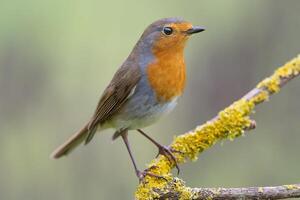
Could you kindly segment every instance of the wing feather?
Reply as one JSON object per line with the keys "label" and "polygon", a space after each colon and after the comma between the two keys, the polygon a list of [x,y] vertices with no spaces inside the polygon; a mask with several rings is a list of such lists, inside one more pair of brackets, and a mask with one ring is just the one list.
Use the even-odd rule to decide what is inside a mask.
{"label": "wing feather", "polygon": [[140,79],[141,74],[138,66],[136,65],[125,64],[121,66],[114,76],[112,80],[108,86],[105,90],[99,102],[96,110],[92,118],[89,123],[88,128],[88,135],[85,141],[85,144],[89,143],[93,137],[96,130],[97,126],[102,124],[108,120],[115,113],[121,108],[129,97],[133,94],[135,87]]}

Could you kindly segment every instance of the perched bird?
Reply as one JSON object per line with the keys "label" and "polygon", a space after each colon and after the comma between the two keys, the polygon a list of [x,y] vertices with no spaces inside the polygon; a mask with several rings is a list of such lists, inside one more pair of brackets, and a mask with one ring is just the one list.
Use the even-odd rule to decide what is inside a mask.
{"label": "perched bird", "polygon": [[98,131],[109,128],[114,128],[116,131],[112,138],[115,139],[120,136],[123,138],[136,172],[139,179],[143,178],[146,174],[156,176],[147,172],[138,170],[128,142],[128,130],[137,130],[157,146],[159,150],[159,154],[166,156],[170,162],[174,162],[179,172],[179,168],[177,164],[172,150],[165,146],[161,145],[140,129],[150,125],[157,121],[162,115],[167,113],[172,110],[176,105],[177,100],[182,94],[185,86],[186,78],[186,69],[184,58],[184,50],[186,42],[192,34],[204,31],[203,27],[194,26],[190,23],[180,18],[165,18],[157,21],[148,26],[128,57],[117,71],[108,86],[104,91],[94,114],[87,124],[53,152],[52,157],[57,158],[66,155],[81,143],[89,144],[97,130]]}

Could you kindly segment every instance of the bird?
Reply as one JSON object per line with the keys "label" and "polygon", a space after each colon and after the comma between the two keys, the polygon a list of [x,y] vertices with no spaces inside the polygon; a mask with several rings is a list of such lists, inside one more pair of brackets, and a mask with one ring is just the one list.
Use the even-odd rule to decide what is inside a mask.
{"label": "bird", "polygon": [[190,22],[178,17],[171,17],[157,20],[148,26],[145,30],[127,58],[118,69],[110,82],[102,94],[94,113],[88,122],[77,132],[51,154],[51,157],[56,159],[68,154],[81,143],[88,144],[93,138],[96,132],[100,132],[105,129],[115,129],[112,139],[114,140],[121,136],[125,144],[137,176],[140,180],[147,175],[157,176],[146,171],[139,170],[132,153],[128,139],[128,131],[136,130],[152,142],[158,148],[159,154],[167,157],[167,159],[175,165],[179,173],[179,167],[173,154],[174,150],[166,146],[160,144],[142,130],[158,121],[164,115],[165,115],[175,108],[178,99],[183,93],[186,83],[186,67],[184,57],[184,51],[187,41],[191,35],[204,31],[205,28],[198,26],[193,26]]}

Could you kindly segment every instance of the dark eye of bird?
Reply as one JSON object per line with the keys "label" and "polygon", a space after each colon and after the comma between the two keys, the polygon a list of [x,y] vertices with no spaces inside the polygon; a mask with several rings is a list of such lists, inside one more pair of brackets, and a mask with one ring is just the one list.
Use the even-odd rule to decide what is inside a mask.
{"label": "dark eye of bird", "polygon": [[170,27],[164,27],[163,29],[163,33],[166,35],[171,35],[173,33],[173,29]]}

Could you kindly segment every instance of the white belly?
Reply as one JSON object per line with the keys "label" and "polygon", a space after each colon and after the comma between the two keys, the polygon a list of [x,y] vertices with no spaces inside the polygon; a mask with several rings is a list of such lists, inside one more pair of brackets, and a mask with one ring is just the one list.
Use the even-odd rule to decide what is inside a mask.
{"label": "white belly", "polygon": [[111,127],[117,129],[117,130],[126,128],[130,130],[142,128],[146,127],[152,124],[157,121],[160,117],[168,113],[175,108],[175,107],[177,103],[177,98],[174,98],[173,100],[167,103],[157,103],[153,104],[149,103],[146,99],[138,99],[142,101],[140,101],[134,105],[130,104],[132,105],[127,106],[110,121],[109,124]]}

